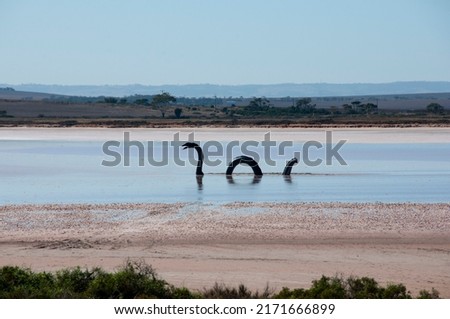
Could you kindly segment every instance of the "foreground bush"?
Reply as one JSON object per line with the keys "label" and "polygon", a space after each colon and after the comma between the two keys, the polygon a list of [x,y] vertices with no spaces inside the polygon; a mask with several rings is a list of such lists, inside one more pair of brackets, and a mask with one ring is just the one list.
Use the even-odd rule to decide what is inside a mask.
{"label": "foreground bush", "polygon": [[[311,288],[307,289],[294,289],[284,288],[277,294],[273,296],[274,298],[289,299],[295,298],[298,299],[322,299],[326,298],[337,299],[409,299],[413,297],[411,295],[403,284],[390,284],[385,287],[381,287],[374,279],[366,277],[359,278],[351,277],[344,279],[336,276],[332,277],[323,276],[318,280],[314,280]],[[434,295],[424,290],[419,297],[429,298],[438,297],[438,293]]]}
{"label": "foreground bush", "polygon": [[271,297],[273,293],[267,285],[262,293],[249,291],[249,289],[242,284],[239,285],[238,288],[231,287],[221,284],[215,283],[213,287],[208,289],[204,289],[203,293],[201,294],[201,298],[210,299],[266,299]]}
{"label": "foreground bush", "polygon": [[99,268],[95,268],[91,270],[77,268],[61,270],[54,274],[45,272],[41,273],[35,273],[30,270],[17,267],[5,266],[0,269],[0,298],[124,298],[128,299],[135,298],[193,298],[199,296],[184,288],[177,288],[158,278],[152,267],[142,262],[128,261],[121,269],[114,273],[108,273]]}
{"label": "foreground bush", "polygon": [[[279,292],[275,294],[267,287],[261,292],[253,292],[243,285],[240,285],[236,288],[215,283],[212,288],[205,289],[201,292],[193,292],[186,288],[178,288],[159,278],[153,268],[141,261],[127,261],[123,267],[116,272],[109,273],[97,267],[91,270],[78,268],[66,269],[54,273],[40,272],[35,273],[30,270],[18,267],[6,266],[0,268],[0,298],[124,298],[164,298],[168,299],[179,298],[187,299],[194,298],[238,299],[259,298],[280,298],[284,299],[299,298],[319,299],[324,298],[339,299],[368,298],[373,299],[378,298],[405,299],[413,297],[403,284],[390,284],[385,287],[380,286],[374,279],[365,277],[360,278],[352,277],[344,279],[337,276],[333,277],[322,276],[319,280],[314,280],[310,289],[294,289],[284,288]],[[439,298],[439,293],[433,288],[431,292],[424,290],[420,291],[418,298]]]}

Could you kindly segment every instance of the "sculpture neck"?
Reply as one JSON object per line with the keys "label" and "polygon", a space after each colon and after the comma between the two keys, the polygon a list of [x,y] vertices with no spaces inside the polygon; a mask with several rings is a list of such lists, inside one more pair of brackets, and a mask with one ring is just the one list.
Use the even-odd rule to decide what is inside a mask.
{"label": "sculpture neck", "polygon": [[289,176],[291,173],[292,169],[292,165],[287,165],[284,169],[282,175],[287,176]]}
{"label": "sculpture neck", "polygon": [[286,165],[283,171],[282,175],[287,176],[289,176],[291,173],[292,169],[295,164],[297,164],[297,160],[295,158],[291,160],[286,164]]}
{"label": "sculpture neck", "polygon": [[197,164],[196,175],[204,175],[203,171],[202,173],[203,158],[204,158],[202,150],[200,147],[195,147],[196,150],[198,155],[198,160]]}

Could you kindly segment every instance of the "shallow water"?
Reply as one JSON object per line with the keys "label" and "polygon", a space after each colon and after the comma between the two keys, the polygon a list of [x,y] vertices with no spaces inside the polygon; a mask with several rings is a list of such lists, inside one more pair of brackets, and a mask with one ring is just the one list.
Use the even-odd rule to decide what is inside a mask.
{"label": "shallow water", "polygon": [[[386,202],[404,202],[433,203],[450,201],[450,145],[446,143],[426,144],[422,143],[394,144],[344,144],[339,153],[348,165],[341,165],[335,159],[331,165],[306,166],[303,161],[293,168],[291,179],[285,179],[281,174],[286,161],[293,157],[292,152],[281,156],[271,153],[276,163],[274,167],[264,162],[264,151],[258,148],[252,149],[259,157],[264,176],[260,179],[254,179],[250,168],[242,165],[237,167],[232,179],[227,179],[225,175],[228,159],[220,156],[210,158],[223,161],[219,166],[203,165],[204,176],[200,184],[195,175],[196,156],[193,151],[179,150],[180,159],[188,162],[183,166],[175,165],[169,151],[169,165],[156,167],[149,164],[146,152],[140,154],[145,166],[139,166],[138,149],[132,149],[129,168],[124,166],[106,167],[101,165],[103,160],[111,161],[112,157],[102,153],[102,142],[40,141],[4,141],[0,142],[0,204],[45,203],[82,203],[199,201],[204,202],[263,201]],[[310,148],[309,159],[325,158],[324,149]],[[156,143],[153,150],[155,160],[161,160],[162,146]],[[295,144],[292,150],[301,150],[304,144]],[[238,151],[230,157],[240,155]]]}

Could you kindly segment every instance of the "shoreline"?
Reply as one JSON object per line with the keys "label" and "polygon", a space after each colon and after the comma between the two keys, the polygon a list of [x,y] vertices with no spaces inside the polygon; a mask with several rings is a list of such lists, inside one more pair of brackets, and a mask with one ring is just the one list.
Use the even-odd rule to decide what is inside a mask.
{"label": "shoreline", "polygon": [[443,298],[450,298],[450,280],[448,258],[450,254],[450,203],[433,204],[331,203],[268,203],[235,202],[226,204],[177,203],[173,204],[117,204],[9,205],[0,207],[0,265],[15,265],[29,267],[35,270],[55,271],[62,268],[78,266],[91,268],[97,265],[111,271],[122,265],[127,258],[143,259],[154,267],[160,276],[172,284],[200,290],[217,282],[235,286],[242,283],[253,289],[263,289],[266,284],[275,289],[308,287],[312,280],[324,275],[332,276],[336,274],[372,277],[381,283],[402,283],[416,295],[420,289],[436,288]]}
{"label": "shoreline", "polygon": [[202,141],[210,140],[225,141],[264,140],[264,135],[269,132],[272,141],[284,141],[303,142],[312,140],[325,142],[325,132],[331,130],[333,134],[333,142],[343,139],[350,143],[450,143],[450,127],[434,127],[382,128],[364,127],[350,128],[346,127],[332,128],[325,127],[319,128],[303,128],[259,127],[255,128],[247,127],[230,128],[202,127],[138,128],[106,128],[98,127],[54,128],[32,127],[0,127],[0,141],[96,141],[123,140],[125,132],[130,132],[130,139],[143,141],[147,140],[162,141],[174,140],[175,134],[179,133],[180,140],[188,140],[189,134],[194,133],[195,140]]}

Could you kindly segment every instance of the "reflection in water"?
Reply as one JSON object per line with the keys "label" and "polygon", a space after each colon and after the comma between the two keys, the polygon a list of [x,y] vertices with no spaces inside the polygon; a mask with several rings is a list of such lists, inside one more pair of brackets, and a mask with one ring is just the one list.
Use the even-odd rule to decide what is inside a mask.
{"label": "reflection in water", "polygon": [[291,184],[292,182],[292,177],[289,175],[283,175],[283,177],[286,183]]}
{"label": "reflection in water", "polygon": [[197,175],[196,178],[197,182],[198,190],[201,190],[199,191],[203,190],[203,177],[205,176],[201,175]]}
{"label": "reflection in water", "polygon": [[[252,180],[251,183],[252,184],[256,184],[260,183],[260,182],[262,178],[262,176],[254,175]],[[232,175],[226,175],[226,178],[229,184],[235,184],[235,182]]]}
{"label": "reflection in water", "polygon": [[[199,190],[203,190],[203,175],[197,175],[196,178],[198,189]],[[250,183],[247,184],[258,184],[262,181],[262,176],[253,175],[253,177]],[[225,176],[227,180],[228,184],[239,184],[234,180],[233,175],[225,175]],[[289,184],[292,184],[292,177],[289,175],[284,175],[282,176],[285,182]]]}

